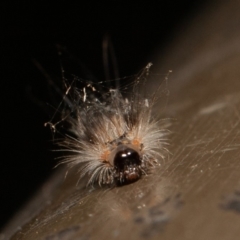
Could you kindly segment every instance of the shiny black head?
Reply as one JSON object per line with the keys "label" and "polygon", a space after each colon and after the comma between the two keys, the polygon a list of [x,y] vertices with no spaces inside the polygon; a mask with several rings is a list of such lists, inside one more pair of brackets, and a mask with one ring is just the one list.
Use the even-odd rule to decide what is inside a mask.
{"label": "shiny black head", "polygon": [[140,178],[142,174],[141,167],[141,161],[139,153],[135,150],[126,146],[122,145],[123,146],[119,146],[117,151],[116,152],[114,159],[115,178],[118,184],[122,185],[123,184],[127,184],[136,181]]}

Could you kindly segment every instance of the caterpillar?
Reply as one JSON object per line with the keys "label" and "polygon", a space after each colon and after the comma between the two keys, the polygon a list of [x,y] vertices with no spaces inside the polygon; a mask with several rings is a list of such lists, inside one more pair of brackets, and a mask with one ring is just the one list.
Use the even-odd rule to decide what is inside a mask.
{"label": "caterpillar", "polygon": [[[72,89],[74,93],[70,101],[72,106],[70,113],[63,118],[68,126],[67,132],[58,143],[64,153],[60,164],[66,164],[70,167],[76,167],[79,169],[80,179],[87,175],[88,179],[87,185],[96,183],[101,186],[108,184],[122,185],[132,183],[140,179],[143,175],[147,175],[150,169],[155,167],[161,165],[161,159],[164,159],[164,152],[168,151],[166,147],[169,130],[166,128],[167,124],[160,124],[164,121],[153,116],[153,106],[157,102],[160,86],[160,84],[154,93],[145,95],[146,90],[145,86],[152,63],[148,63],[146,67],[138,74],[128,86],[122,89],[118,88],[107,88],[103,87],[102,83],[95,84],[89,81],[81,81],[83,87],[77,88],[70,85],[66,91],[66,95],[70,100],[69,93]],[[56,124],[49,122],[45,124],[50,126],[56,131]],[[130,89],[130,85],[132,90],[130,94],[125,94],[124,89]]]}

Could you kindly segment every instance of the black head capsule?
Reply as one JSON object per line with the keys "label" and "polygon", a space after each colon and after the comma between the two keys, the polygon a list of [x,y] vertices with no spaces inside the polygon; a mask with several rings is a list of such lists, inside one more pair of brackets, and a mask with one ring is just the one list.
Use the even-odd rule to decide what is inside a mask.
{"label": "black head capsule", "polygon": [[124,145],[119,145],[116,151],[116,152],[113,163],[114,163],[115,174],[115,178],[118,184],[126,184],[137,181],[141,176],[142,175],[141,164],[141,159],[139,153],[135,150],[131,148]]}

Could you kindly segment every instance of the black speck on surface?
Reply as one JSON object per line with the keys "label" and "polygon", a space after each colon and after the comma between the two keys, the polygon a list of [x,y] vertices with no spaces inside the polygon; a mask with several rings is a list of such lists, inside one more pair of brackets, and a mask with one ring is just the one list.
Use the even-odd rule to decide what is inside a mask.
{"label": "black speck on surface", "polygon": [[136,217],[134,220],[135,223],[143,223],[144,222],[144,218],[142,217]]}
{"label": "black speck on surface", "polygon": [[231,210],[236,212],[240,214],[240,199],[238,200],[231,200],[224,205],[223,206],[224,209],[227,210]]}
{"label": "black speck on surface", "polygon": [[174,217],[175,213],[176,214],[183,204],[183,202],[181,199],[181,195],[179,194],[172,198],[168,197],[166,198],[162,201],[157,203],[143,212],[142,215],[135,218],[134,221],[137,224],[142,224],[143,230],[141,233],[141,237],[146,238],[150,238],[155,235],[160,233],[165,230],[164,229],[165,225],[170,223]]}
{"label": "black speck on surface", "polygon": [[149,238],[156,234],[161,232],[163,231],[165,226],[169,221],[169,219],[167,218],[164,219],[164,218],[160,221],[162,222],[155,222],[153,221],[149,227],[144,230],[141,234],[142,237],[145,238]]}
{"label": "black speck on surface", "polygon": [[159,216],[164,214],[164,211],[160,209],[159,210],[159,206],[156,206],[149,209],[149,216],[154,217]]}
{"label": "black speck on surface", "polygon": [[74,239],[73,236],[74,236],[76,232],[80,230],[80,226],[73,226],[75,227],[68,228],[60,231],[53,235],[51,235],[47,237],[46,236],[46,240],[61,240]]}
{"label": "black speck on surface", "polygon": [[225,203],[221,204],[221,208],[225,210],[232,211],[236,212],[236,213],[240,214],[240,191],[235,191],[233,194],[228,197],[225,198]]}
{"label": "black speck on surface", "polygon": [[235,191],[235,195],[240,197],[240,190],[236,190],[238,191]]}
{"label": "black speck on surface", "polygon": [[237,201],[238,200],[234,200],[229,203],[229,208],[234,210],[240,213],[240,201],[239,200]]}

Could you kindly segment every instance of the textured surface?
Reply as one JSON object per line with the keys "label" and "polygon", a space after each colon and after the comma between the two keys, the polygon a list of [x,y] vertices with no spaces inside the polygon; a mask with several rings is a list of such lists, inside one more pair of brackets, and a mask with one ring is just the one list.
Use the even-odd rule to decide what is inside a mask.
{"label": "textured surface", "polygon": [[[239,32],[240,24],[238,10],[240,5],[235,0],[227,3],[212,5],[192,21],[187,28],[180,31],[179,35],[169,49],[154,61],[158,67],[158,72],[165,72],[170,69],[174,70],[169,82],[170,97],[164,115],[173,118],[170,150],[172,154],[169,158],[157,171],[135,183],[127,186],[111,189],[86,189],[83,182],[76,187],[78,176],[73,173],[64,182],[64,173],[60,172],[47,184],[43,188],[32,204],[24,210],[25,214],[13,221],[5,231],[5,237],[15,232],[13,239],[106,239],[195,239],[224,240],[237,239],[240,234],[240,159],[240,70],[239,66],[240,58]],[[154,88],[154,82],[148,86]]]}

